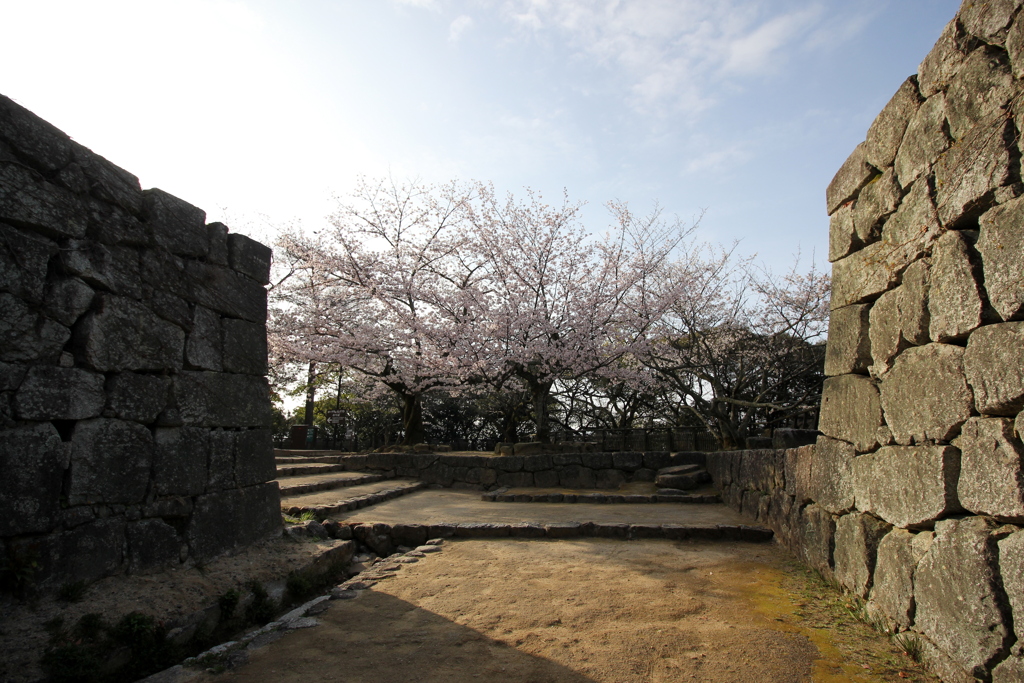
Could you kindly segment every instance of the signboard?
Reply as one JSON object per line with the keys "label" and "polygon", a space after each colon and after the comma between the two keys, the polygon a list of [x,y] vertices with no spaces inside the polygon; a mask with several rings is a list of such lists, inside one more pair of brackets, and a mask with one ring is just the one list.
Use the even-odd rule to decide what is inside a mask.
{"label": "signboard", "polygon": [[340,410],[326,410],[327,420],[328,424],[339,424],[343,423],[344,419],[344,412],[346,411]]}

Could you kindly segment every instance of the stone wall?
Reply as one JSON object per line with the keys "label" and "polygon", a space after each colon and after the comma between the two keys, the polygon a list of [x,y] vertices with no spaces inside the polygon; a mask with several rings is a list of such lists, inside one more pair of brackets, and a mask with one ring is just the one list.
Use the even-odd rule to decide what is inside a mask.
{"label": "stone wall", "polygon": [[3,544],[3,578],[49,586],[122,572],[143,572],[184,562],[199,562],[280,529],[279,505],[270,432],[270,400],[266,378],[266,297],[271,251],[266,247],[217,223],[206,224],[204,211],[158,189],[142,191],[137,178],[90,151],[6,97],[0,96],[0,473],[0,540]]}
{"label": "stone wall", "polygon": [[1024,206],[1019,135],[1024,125],[1024,19],[1020,0],[965,1],[915,75],[904,82],[827,188],[833,292],[819,440],[816,446],[794,450],[709,454],[709,468],[730,505],[768,524],[807,562],[829,574],[897,628],[917,632],[931,667],[947,681],[1024,681],[1024,445],[1021,440],[1024,402]]}

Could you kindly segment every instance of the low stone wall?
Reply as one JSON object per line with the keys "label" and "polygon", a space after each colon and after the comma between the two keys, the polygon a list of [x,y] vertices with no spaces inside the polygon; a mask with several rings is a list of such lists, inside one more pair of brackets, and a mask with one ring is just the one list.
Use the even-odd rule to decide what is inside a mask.
{"label": "low stone wall", "polygon": [[265,536],[281,527],[271,439],[265,327],[270,249],[217,223],[207,224],[203,211],[158,189],[142,191],[137,178],[89,150],[7,98],[0,96],[0,466],[4,479],[0,493],[0,533],[6,582],[43,584],[96,578],[124,571],[143,572],[188,561],[204,561],[232,547]]}
{"label": "low stone wall", "polygon": [[377,471],[389,477],[408,477],[447,487],[493,490],[502,487],[552,487],[594,489],[616,489],[623,483],[635,481],[654,481],[657,471],[665,467],[687,464],[705,465],[705,454],[698,452],[619,452],[615,453],[567,453],[506,456],[411,453],[377,453],[332,457],[329,462],[335,462],[352,471]]}

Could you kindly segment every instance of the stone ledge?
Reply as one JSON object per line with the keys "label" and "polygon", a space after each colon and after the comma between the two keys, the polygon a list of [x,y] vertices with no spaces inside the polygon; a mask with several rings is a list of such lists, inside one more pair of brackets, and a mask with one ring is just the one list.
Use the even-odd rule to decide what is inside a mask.
{"label": "stone ledge", "polygon": [[713,504],[722,502],[719,494],[619,494],[589,493],[585,494],[559,493],[510,493],[499,490],[482,494],[481,499],[486,502],[547,503],[641,504],[664,503]]}

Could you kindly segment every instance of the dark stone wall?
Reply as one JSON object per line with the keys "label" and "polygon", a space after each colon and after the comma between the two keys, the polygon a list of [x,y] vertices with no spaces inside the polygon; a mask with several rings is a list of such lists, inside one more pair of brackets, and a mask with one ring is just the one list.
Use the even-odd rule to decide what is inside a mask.
{"label": "dark stone wall", "polygon": [[204,211],[158,189],[141,190],[137,178],[84,147],[11,100],[0,95],[0,532],[5,568],[43,586],[125,572],[147,572],[186,562],[202,562],[231,548],[280,531],[279,501],[271,440],[265,320],[271,249],[217,223],[207,224]]}

